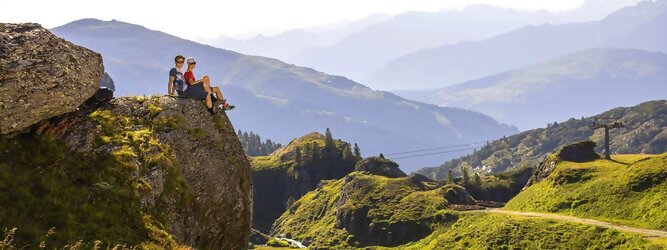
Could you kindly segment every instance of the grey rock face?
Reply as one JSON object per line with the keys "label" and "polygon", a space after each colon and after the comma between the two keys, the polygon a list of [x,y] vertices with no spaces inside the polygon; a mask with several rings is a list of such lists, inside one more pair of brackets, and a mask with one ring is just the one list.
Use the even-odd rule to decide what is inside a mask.
{"label": "grey rock face", "polygon": [[97,53],[82,47],[73,44],[55,36],[38,24],[0,24],[0,134],[7,134],[20,131],[40,121],[74,110],[97,91],[104,70],[101,56]]}
{"label": "grey rock face", "polygon": [[595,152],[596,143],[592,141],[581,141],[583,142],[574,143],[563,147],[558,153],[558,158],[566,161],[577,162],[586,162],[593,161],[601,157]]}
{"label": "grey rock face", "polygon": [[250,235],[252,212],[252,191],[251,168],[236,133],[226,114],[222,112],[212,116],[199,101],[166,97],[125,97],[115,99],[90,113],[84,107],[78,112],[70,113],[40,124],[41,132],[65,141],[72,150],[120,156],[123,162],[134,167],[135,175],[151,187],[140,193],[142,210],[163,214],[165,227],[170,234],[175,235],[176,242],[202,249],[246,249]]}

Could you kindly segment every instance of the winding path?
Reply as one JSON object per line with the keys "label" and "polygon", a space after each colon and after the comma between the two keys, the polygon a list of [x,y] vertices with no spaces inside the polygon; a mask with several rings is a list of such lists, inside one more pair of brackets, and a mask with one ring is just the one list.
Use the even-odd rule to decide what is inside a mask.
{"label": "winding path", "polygon": [[513,215],[527,217],[534,217],[565,221],[578,223],[613,229],[625,232],[635,233],[643,235],[644,237],[653,238],[667,238],[667,232],[665,231],[647,229],[631,227],[622,225],[618,225],[606,222],[595,220],[562,215],[557,214],[543,213],[527,212],[513,211],[497,209],[488,209],[486,210],[476,210],[476,212],[480,212],[500,214]]}

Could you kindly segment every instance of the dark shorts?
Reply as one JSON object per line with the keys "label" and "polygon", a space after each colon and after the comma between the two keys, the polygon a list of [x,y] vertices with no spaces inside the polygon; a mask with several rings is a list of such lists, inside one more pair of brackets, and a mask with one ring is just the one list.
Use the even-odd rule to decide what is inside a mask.
{"label": "dark shorts", "polygon": [[[203,100],[207,97],[207,93],[208,92],[204,91],[203,83],[196,83],[198,84],[190,85],[183,93],[186,98],[190,98],[198,100]],[[213,91],[212,87],[211,89],[210,87],[211,91]]]}

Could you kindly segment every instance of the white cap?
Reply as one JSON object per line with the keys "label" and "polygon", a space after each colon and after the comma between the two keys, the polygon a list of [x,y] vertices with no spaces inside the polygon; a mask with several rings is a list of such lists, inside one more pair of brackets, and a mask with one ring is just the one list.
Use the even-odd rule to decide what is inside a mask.
{"label": "white cap", "polygon": [[197,62],[195,60],[193,57],[189,57],[186,59],[186,63],[188,64],[192,64]]}

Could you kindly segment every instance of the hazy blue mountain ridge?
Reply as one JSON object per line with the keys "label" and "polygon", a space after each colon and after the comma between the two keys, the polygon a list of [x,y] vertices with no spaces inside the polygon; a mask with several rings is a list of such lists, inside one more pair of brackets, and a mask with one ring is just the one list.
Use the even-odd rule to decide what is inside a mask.
{"label": "hazy blue mountain ridge", "polygon": [[[289,59],[289,62],[314,68],[333,74],[341,75],[367,83],[366,79],[375,71],[381,68],[388,62],[403,55],[416,51],[445,44],[453,44],[460,41],[485,39],[528,24],[539,24],[557,20],[554,15],[546,11],[536,12],[519,12],[514,10],[482,5],[467,8],[461,11],[443,11],[435,13],[409,12],[398,15],[388,20],[381,22],[349,35],[333,45],[310,49]],[[375,89],[385,89],[381,82],[373,82],[369,86]]]}
{"label": "hazy blue mountain ridge", "polygon": [[334,25],[336,26],[324,29],[315,27],[310,29],[306,28],[290,30],[276,35],[258,35],[248,39],[239,39],[227,37],[223,37],[204,42],[207,44],[217,47],[231,50],[250,55],[259,55],[287,61],[294,56],[310,48],[328,46],[334,44],[346,36],[365,28],[371,25],[385,20],[390,17],[378,14],[369,16],[360,20],[353,21]]}
{"label": "hazy blue mountain ridge", "polygon": [[404,56],[390,62],[366,81],[371,84],[382,84],[383,89],[408,90],[429,89],[442,87],[491,75],[541,62],[574,52],[597,47],[612,47],[633,48],[667,52],[666,27],[665,17],[667,8],[667,1],[662,0],[655,2],[645,1],[633,6],[624,8],[612,13],[600,21],[592,22],[551,25],[527,26],[483,41],[467,42],[418,51]]}
{"label": "hazy blue mountain ridge", "polygon": [[502,122],[515,124],[522,130],[542,127],[551,122],[565,120],[574,117],[589,116],[614,107],[631,105],[649,100],[667,98],[667,54],[660,52],[653,52],[631,49],[598,48],[578,52],[539,64],[431,91],[398,92],[405,97],[446,106],[457,107],[478,111],[491,116]]}

